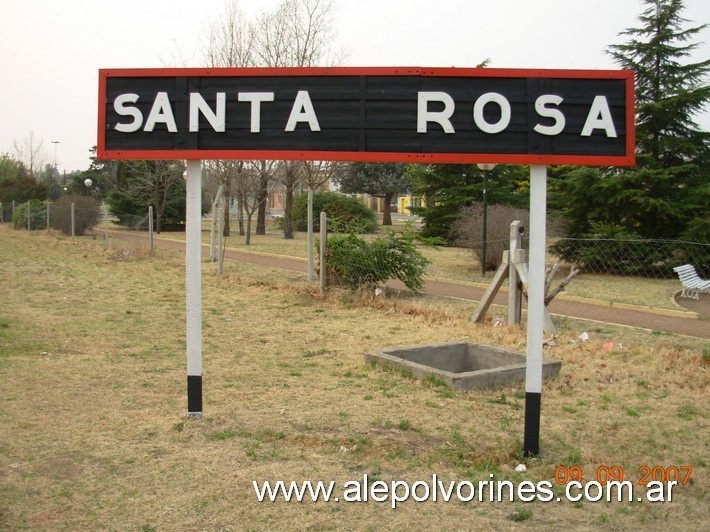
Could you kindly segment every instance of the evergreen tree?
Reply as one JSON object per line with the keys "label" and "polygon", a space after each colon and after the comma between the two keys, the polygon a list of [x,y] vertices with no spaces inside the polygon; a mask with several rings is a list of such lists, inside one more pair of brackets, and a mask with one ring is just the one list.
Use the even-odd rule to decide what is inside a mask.
{"label": "evergreen tree", "polygon": [[684,28],[687,21],[681,17],[683,0],[644,0],[647,7],[639,17],[640,27],[628,29],[620,34],[629,38],[627,43],[611,45],[608,51],[620,67],[635,70],[636,107],[637,167],[629,169],[609,168],[597,173],[603,178],[590,181],[590,171],[574,171],[563,175],[567,182],[551,182],[551,205],[568,215],[573,237],[589,233],[592,226],[597,228],[596,233],[610,231],[603,226],[623,228],[625,233],[647,238],[685,238],[699,240],[710,240],[710,166],[709,133],[699,129],[693,118],[709,103],[710,87],[707,83],[710,60],[693,63],[682,63],[699,44],[691,41],[706,25]]}
{"label": "evergreen tree", "polygon": [[130,227],[147,214],[149,206],[153,206],[155,231],[183,229],[186,213],[185,181],[183,178],[184,166],[181,161],[170,161],[136,160],[123,162],[118,165],[115,189],[106,197],[111,214],[119,218],[122,224]]}

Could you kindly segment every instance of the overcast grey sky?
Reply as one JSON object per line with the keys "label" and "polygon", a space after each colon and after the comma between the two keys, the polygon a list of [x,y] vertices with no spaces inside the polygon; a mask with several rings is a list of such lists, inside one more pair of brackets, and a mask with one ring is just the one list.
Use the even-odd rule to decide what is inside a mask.
{"label": "overcast grey sky", "polygon": [[[21,142],[31,134],[43,142],[48,163],[54,162],[55,146],[59,171],[83,170],[89,166],[89,149],[96,144],[98,68],[136,68],[172,66],[180,56],[191,66],[200,66],[202,44],[210,21],[224,12],[225,0],[0,0],[0,153],[14,154],[13,141]],[[337,45],[349,53],[342,66],[393,66],[472,67],[489,57],[494,68],[544,68],[605,69],[617,68],[604,51],[609,44],[625,42],[617,33],[638,24],[637,17],[643,6],[641,0],[336,0]],[[685,17],[697,25],[710,22],[710,0],[686,0]],[[279,0],[239,0],[240,7],[251,15],[277,4]],[[703,31],[699,40],[705,41],[692,59],[698,61],[710,58],[710,30]],[[702,129],[710,130],[710,109],[699,118]]]}

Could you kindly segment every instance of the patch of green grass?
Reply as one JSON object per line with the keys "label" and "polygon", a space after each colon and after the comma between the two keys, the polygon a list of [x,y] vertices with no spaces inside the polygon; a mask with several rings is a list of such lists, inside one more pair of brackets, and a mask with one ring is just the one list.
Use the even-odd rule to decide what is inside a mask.
{"label": "patch of green grass", "polygon": [[682,405],[678,414],[678,417],[686,421],[691,421],[695,419],[699,414],[699,410],[695,406],[687,404]]}
{"label": "patch of green grass", "polygon": [[309,358],[317,356],[321,356],[327,354],[328,354],[328,350],[324,348],[320,348],[322,349],[312,350],[308,350],[304,351],[303,356],[305,358]]}
{"label": "patch of green grass", "polygon": [[427,386],[433,387],[437,388],[448,387],[447,383],[445,382],[435,374],[432,373],[427,375],[423,381]]}
{"label": "patch of green grass", "polygon": [[214,433],[208,436],[208,439],[212,441],[225,441],[233,438],[237,436],[237,433],[231,429],[226,430]]}
{"label": "patch of green grass", "polygon": [[402,430],[400,431],[405,431],[411,428],[411,424],[409,420],[405,419],[402,419],[397,425],[397,429]]}
{"label": "patch of green grass", "polygon": [[570,466],[578,465],[578,464],[582,463],[582,456],[580,448],[572,448],[567,456],[564,461],[564,463]]}
{"label": "patch of green grass", "polygon": [[514,508],[516,512],[509,516],[509,520],[516,522],[523,522],[533,517],[533,513],[531,509],[519,507]]}

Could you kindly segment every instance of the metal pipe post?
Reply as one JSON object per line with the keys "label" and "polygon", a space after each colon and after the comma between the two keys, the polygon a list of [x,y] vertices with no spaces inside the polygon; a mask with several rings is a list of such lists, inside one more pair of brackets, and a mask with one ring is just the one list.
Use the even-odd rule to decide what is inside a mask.
{"label": "metal pipe post", "polygon": [[202,400],[202,310],[201,277],[201,203],[202,161],[188,160],[187,164],[186,177],[186,318],[187,344],[187,392],[188,398],[187,415],[196,418],[201,418],[203,413]]}
{"label": "metal pipe post", "polygon": [[537,456],[539,452],[540,419],[542,382],[542,361],[544,316],[545,310],[544,299],[546,241],[546,191],[547,169],[545,165],[531,165],[530,170],[530,239],[528,293],[526,383],[525,420],[523,451],[526,456]]}

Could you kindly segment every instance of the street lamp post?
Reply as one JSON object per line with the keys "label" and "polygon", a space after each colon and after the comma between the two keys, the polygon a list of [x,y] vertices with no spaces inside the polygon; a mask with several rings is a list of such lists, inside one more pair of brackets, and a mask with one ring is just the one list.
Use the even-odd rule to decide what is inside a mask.
{"label": "street lamp post", "polygon": [[487,183],[488,173],[495,168],[496,164],[488,163],[480,163],[476,166],[483,171],[483,196],[482,229],[483,237],[482,248],[482,261],[481,259],[482,276],[486,277],[486,269],[487,233]]}
{"label": "street lamp post", "polygon": [[62,141],[54,140],[50,142],[53,144],[54,144],[54,164],[55,170],[58,174],[57,163],[57,145]]}

